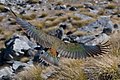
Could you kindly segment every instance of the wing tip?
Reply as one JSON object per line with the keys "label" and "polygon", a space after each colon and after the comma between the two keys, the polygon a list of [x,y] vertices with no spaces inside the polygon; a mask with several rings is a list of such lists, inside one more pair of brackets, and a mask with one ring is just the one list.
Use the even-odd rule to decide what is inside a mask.
{"label": "wing tip", "polygon": [[110,45],[110,41],[109,40],[104,43],[100,43],[99,45],[101,50],[101,54],[105,54],[109,53],[111,48]]}

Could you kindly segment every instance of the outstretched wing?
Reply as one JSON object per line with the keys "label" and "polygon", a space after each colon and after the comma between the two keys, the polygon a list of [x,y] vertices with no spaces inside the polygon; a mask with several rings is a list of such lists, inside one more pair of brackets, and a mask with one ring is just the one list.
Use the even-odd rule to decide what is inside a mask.
{"label": "outstretched wing", "polygon": [[76,58],[74,59],[84,58],[92,56],[101,54],[106,53],[110,52],[109,51],[109,45],[107,45],[107,43],[97,45],[91,46],[86,45],[82,44],[70,43],[67,44],[62,41],[59,39],[55,37],[49,35],[45,33],[41,30],[38,30],[34,27],[36,26],[34,26],[22,19],[16,16],[14,12],[10,9],[12,13],[13,13],[18,24],[21,25],[21,26],[29,36],[33,38],[33,39],[44,47],[47,48],[53,48],[57,50],[57,52],[61,55],[59,56],[70,58]]}
{"label": "outstretched wing", "polygon": [[89,45],[79,44],[75,43],[77,44],[72,43],[66,44],[64,46],[60,45],[62,46],[56,50],[60,53],[60,55],[63,57],[77,59],[83,58],[90,57],[92,56],[93,58],[96,54],[97,57],[99,55],[108,53],[110,50],[110,46],[108,41],[102,44],[94,45]]}
{"label": "outstretched wing", "polygon": [[52,44],[55,44],[56,41],[61,41],[61,40],[57,38],[47,34],[41,30],[35,29],[37,28],[30,23],[18,17],[17,16],[10,8],[10,10],[13,14],[16,20],[16,21],[23,29],[27,34],[29,36],[32,38],[41,45],[46,48],[50,48],[54,45]]}

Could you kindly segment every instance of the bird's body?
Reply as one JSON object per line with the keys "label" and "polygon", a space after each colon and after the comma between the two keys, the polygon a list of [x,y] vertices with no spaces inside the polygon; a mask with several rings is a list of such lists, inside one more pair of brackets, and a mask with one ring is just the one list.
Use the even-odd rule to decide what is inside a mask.
{"label": "bird's body", "polygon": [[[26,21],[16,16],[14,12],[11,9],[12,14],[13,13],[17,23],[20,25],[27,34],[28,36],[32,37],[35,41],[41,45],[46,48],[49,48],[50,49],[52,53],[49,55],[53,55],[51,56],[56,57],[59,55],[63,57],[77,59],[84,58],[92,56],[101,54],[106,53],[110,52],[109,51],[109,44],[108,46],[107,42],[103,44],[93,45],[89,45],[74,43],[66,43],[58,38],[47,34],[41,30],[35,29],[37,28]],[[57,54],[58,51],[58,55]]]}

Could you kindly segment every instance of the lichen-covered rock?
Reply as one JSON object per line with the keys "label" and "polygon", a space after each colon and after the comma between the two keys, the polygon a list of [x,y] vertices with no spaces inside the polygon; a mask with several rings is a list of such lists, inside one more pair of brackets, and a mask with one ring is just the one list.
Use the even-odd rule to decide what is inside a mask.
{"label": "lichen-covered rock", "polygon": [[5,42],[5,44],[6,48],[4,49],[2,53],[4,53],[3,59],[4,58],[6,60],[11,60],[16,59],[14,58],[19,56],[19,58],[21,54],[22,55],[26,54],[27,56],[27,53],[30,57],[31,54],[25,52],[28,51],[31,49],[35,49],[33,48],[37,47],[37,44],[29,40],[27,37],[18,35],[14,35],[14,36]]}
{"label": "lichen-covered rock", "polygon": [[92,23],[91,23],[88,25],[78,29],[81,31],[85,31],[94,35],[98,35],[98,34],[102,33],[104,28],[108,28],[112,30],[111,32],[113,32],[114,31],[113,24],[109,17],[107,16],[101,16],[99,19]]}
{"label": "lichen-covered rock", "polygon": [[83,20],[89,20],[93,18],[83,14],[76,14],[78,13],[74,14],[76,16],[82,19]]}
{"label": "lichen-covered rock", "polygon": [[13,74],[13,72],[12,68],[8,67],[3,67],[5,68],[0,69],[0,79],[4,76],[8,76]]}

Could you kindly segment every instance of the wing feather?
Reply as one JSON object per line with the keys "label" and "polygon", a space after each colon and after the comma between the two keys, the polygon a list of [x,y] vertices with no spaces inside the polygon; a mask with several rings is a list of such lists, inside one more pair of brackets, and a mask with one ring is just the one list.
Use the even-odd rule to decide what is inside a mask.
{"label": "wing feather", "polygon": [[106,42],[103,44],[96,45],[92,46],[92,45],[90,46],[82,44],[78,44],[74,43],[65,44],[64,42],[57,38],[49,35],[42,31],[43,30],[38,30],[34,27],[36,26],[34,26],[28,22],[16,16],[14,12],[11,10],[11,11],[15,16],[16,21],[20,26],[21,24],[21,27],[25,30],[27,34],[31,37],[37,42],[41,45],[46,48],[55,48],[60,55],[64,57],[71,58],[76,58],[77,56],[78,60],[80,58],[84,58],[96,55],[108,53],[110,48],[109,49],[109,44],[106,44],[109,42]]}
{"label": "wing feather", "polygon": [[[106,43],[95,45],[91,45],[79,44],[69,43],[64,45],[63,48],[66,53],[62,53],[61,51],[63,50],[60,50],[60,53],[62,57],[71,58],[78,59],[83,58],[81,59],[88,57],[92,57],[97,56],[103,54],[109,53],[110,49],[109,46],[111,46],[107,44],[108,42],[107,43],[105,42]],[[59,54],[59,49],[57,49],[57,50]]]}

